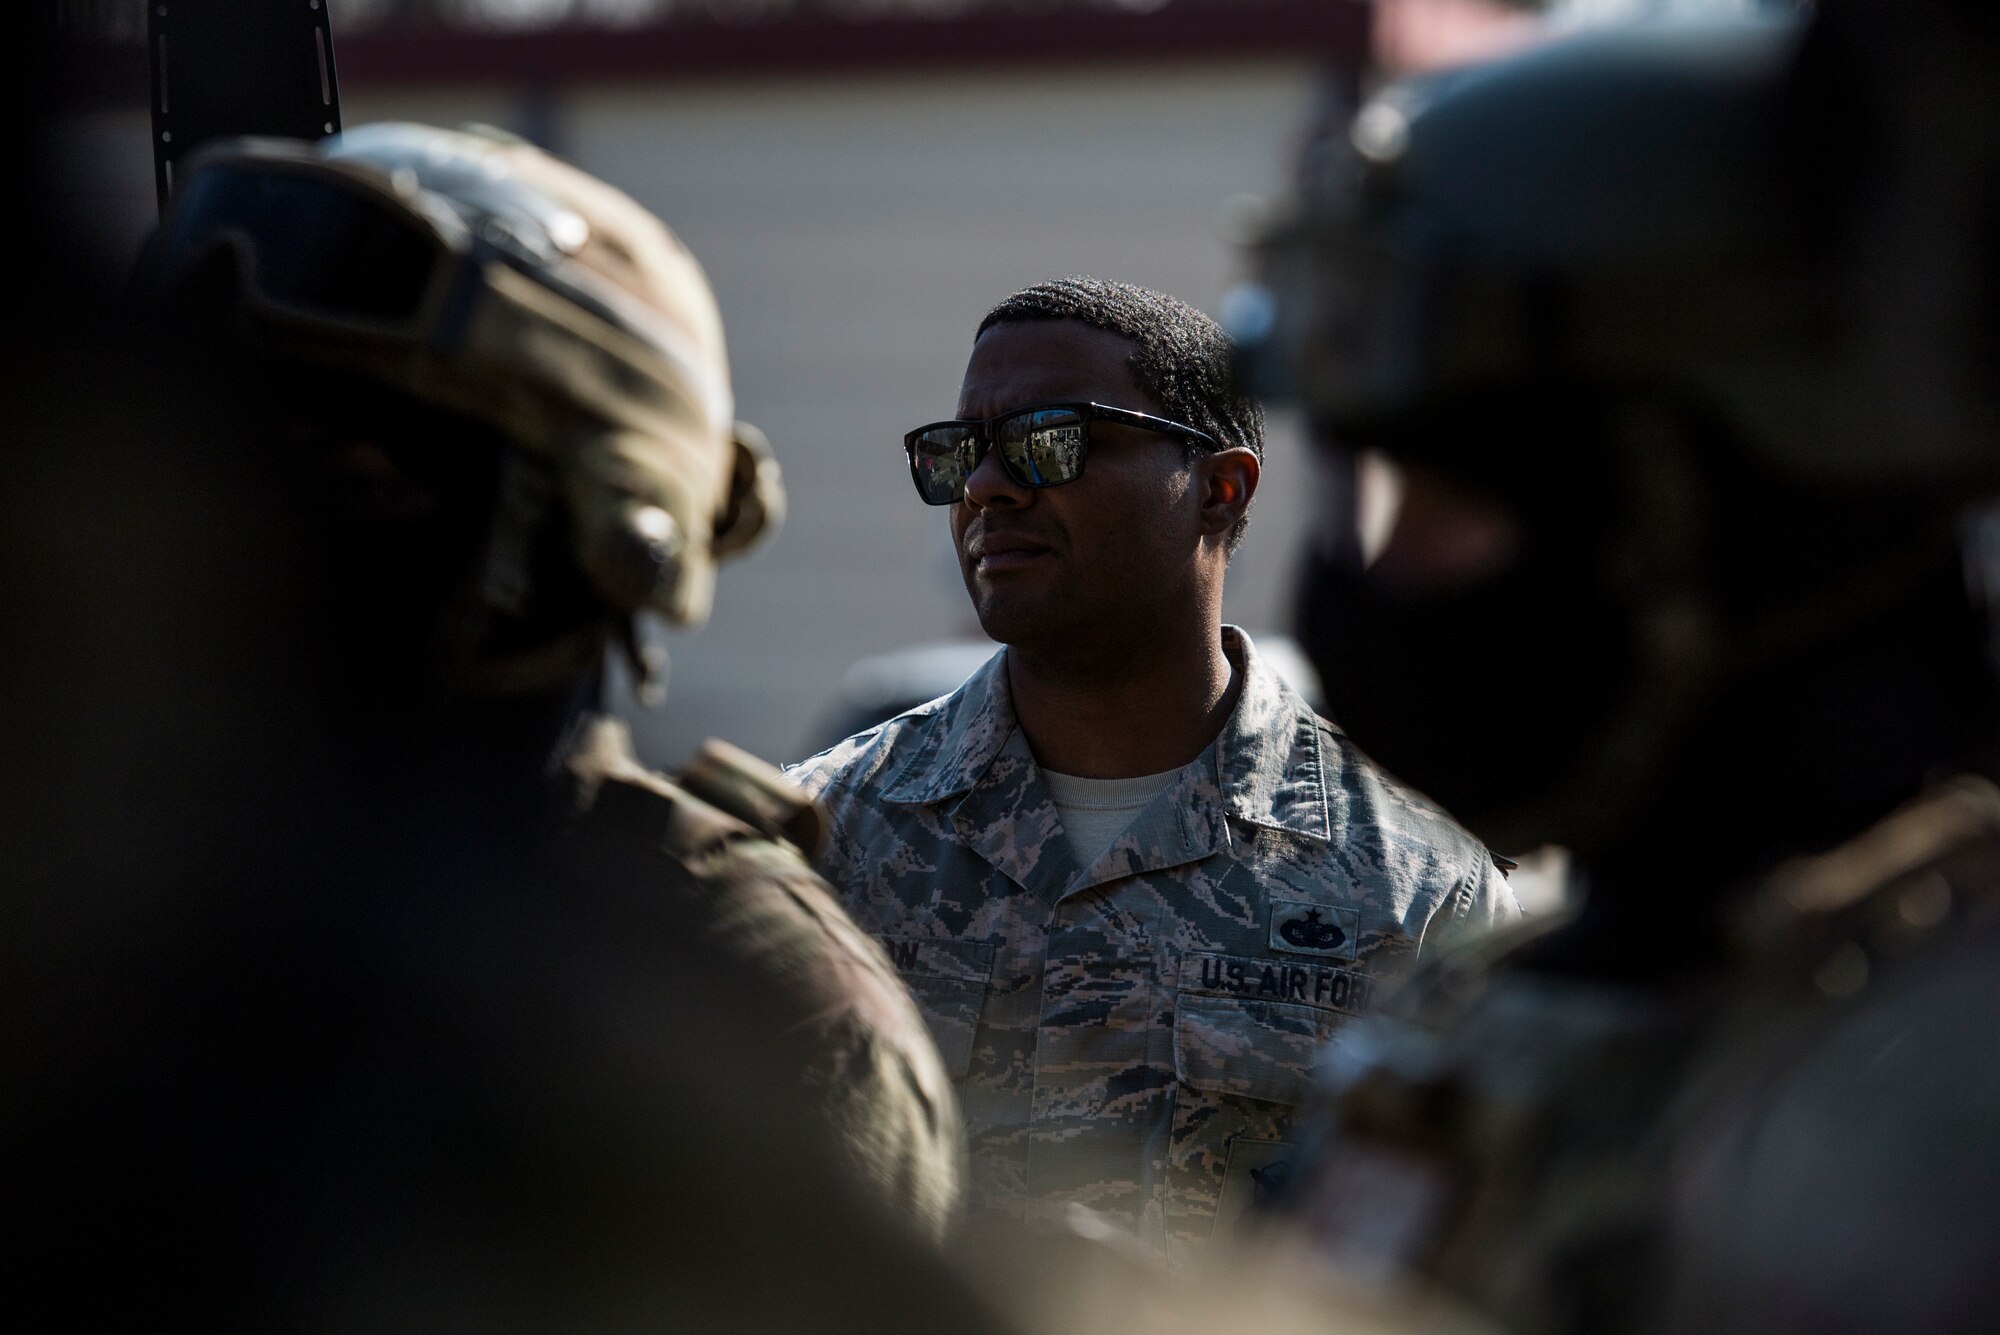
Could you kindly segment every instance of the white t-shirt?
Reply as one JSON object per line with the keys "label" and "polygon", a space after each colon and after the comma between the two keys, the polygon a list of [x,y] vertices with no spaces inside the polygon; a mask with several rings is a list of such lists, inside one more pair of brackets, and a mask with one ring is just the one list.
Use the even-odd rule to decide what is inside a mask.
{"label": "white t-shirt", "polygon": [[1044,768],[1041,774],[1049,788],[1064,832],[1080,868],[1089,866],[1123,833],[1142,810],[1180,775],[1180,769],[1130,778],[1098,779],[1061,774]]}

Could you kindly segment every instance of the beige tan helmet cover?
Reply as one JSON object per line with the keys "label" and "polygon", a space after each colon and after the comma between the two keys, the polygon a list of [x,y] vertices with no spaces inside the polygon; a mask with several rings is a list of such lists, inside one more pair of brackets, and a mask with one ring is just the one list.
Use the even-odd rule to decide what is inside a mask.
{"label": "beige tan helmet cover", "polygon": [[371,125],[326,142],[329,166],[377,178],[432,215],[440,203],[506,245],[514,262],[487,261],[461,337],[411,353],[356,348],[357,358],[422,397],[495,424],[525,450],[553,464],[574,527],[577,559],[604,600],[622,613],[651,610],[679,624],[699,624],[710,612],[715,560],[743,551],[783,518],[783,490],[768,446],[758,432],[735,422],[721,320],[705,276],[692,254],[661,221],[622,192],[518,139],[483,130],[449,131],[414,125]]}

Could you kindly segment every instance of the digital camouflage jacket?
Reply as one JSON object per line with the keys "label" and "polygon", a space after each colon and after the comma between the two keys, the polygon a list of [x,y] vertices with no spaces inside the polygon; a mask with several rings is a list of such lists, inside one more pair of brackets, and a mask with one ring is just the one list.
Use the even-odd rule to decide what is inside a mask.
{"label": "digital camouflage jacket", "polygon": [[972,1151],[971,1210],[1039,1220],[1076,1203],[1111,1217],[1172,1254],[1227,1223],[1290,1171],[1288,1139],[1317,1048],[1430,942],[1519,912],[1488,851],[1431,805],[1389,781],[1265,665],[1241,630],[1224,628],[1225,646],[1244,683],[1225,729],[1092,865],[1077,866],[1012,708],[1002,652],[953,693],[840,743],[789,774],[820,799],[832,824],[822,869],[860,924],[879,935],[929,1020],[961,1097]]}

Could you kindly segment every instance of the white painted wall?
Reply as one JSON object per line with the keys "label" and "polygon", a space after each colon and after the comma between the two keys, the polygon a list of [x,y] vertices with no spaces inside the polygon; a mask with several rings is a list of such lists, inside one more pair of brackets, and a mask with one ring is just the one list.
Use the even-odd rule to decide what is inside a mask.
{"label": "white painted wall", "polygon": [[[950,414],[973,330],[986,309],[1018,286],[1076,271],[1155,286],[1212,311],[1239,267],[1217,224],[1232,195],[1275,193],[1312,90],[1312,65],[1305,61],[1155,67],[693,84],[675,88],[581,87],[530,100],[508,90],[352,90],[345,99],[348,124],[393,117],[452,123],[473,119],[526,129],[583,167],[620,185],[671,223],[707,265],[729,329],[741,415],[770,434],[786,472],[792,519],[776,542],[722,571],[716,616],[702,632],[665,638],[674,666],[667,705],[635,716],[642,749],[654,764],[677,765],[704,735],[722,735],[771,758],[794,758],[853,661],[904,644],[976,632],[949,556],[943,512],[920,505],[909,486],[899,439],[908,426]],[[1294,429],[1275,422],[1262,497],[1231,574],[1227,615],[1253,629],[1281,627],[1302,520],[1304,462]],[[109,247],[134,246],[152,214],[146,120],[136,112],[76,126],[74,192]]]}

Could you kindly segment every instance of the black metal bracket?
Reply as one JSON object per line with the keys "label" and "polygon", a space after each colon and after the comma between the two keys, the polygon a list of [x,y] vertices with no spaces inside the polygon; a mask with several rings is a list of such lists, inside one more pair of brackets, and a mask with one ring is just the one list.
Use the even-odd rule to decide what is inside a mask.
{"label": "black metal bracket", "polygon": [[256,134],[313,140],[340,131],[341,121],[332,37],[325,0],[146,0],[153,90],[152,119],[156,187],[162,213],[171,197],[177,165],[204,142],[221,137]]}

